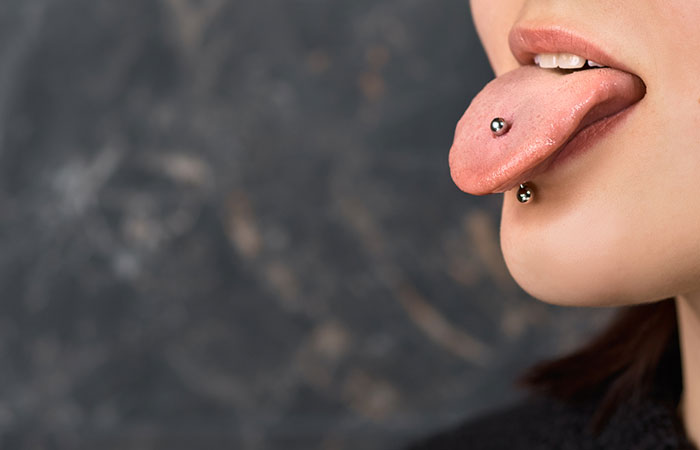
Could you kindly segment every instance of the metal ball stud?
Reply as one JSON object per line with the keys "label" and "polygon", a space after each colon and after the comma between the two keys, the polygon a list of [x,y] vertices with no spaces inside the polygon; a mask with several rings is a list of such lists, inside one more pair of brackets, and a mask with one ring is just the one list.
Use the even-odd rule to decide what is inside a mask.
{"label": "metal ball stud", "polygon": [[521,184],[519,189],[517,193],[517,198],[519,202],[524,204],[530,202],[533,198],[534,193],[533,192],[531,188],[526,184]]}
{"label": "metal ball stud", "polygon": [[493,134],[497,136],[501,136],[507,132],[509,128],[509,124],[502,118],[498,117],[491,120],[490,128]]}

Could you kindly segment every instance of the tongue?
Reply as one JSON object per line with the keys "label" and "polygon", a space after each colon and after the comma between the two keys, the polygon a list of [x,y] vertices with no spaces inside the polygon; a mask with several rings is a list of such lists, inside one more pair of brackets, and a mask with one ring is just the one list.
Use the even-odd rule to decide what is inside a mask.
{"label": "tongue", "polygon": [[[565,74],[532,66],[523,66],[492,81],[476,96],[457,125],[454,142],[449,157],[452,178],[461,190],[478,195],[505,191],[525,181],[566,143],[585,127],[603,118],[614,115],[640,100],[645,94],[645,87],[641,79],[629,73],[609,68],[586,70]],[[490,123],[496,117],[502,117],[511,126],[506,134],[497,137],[491,132]]]}

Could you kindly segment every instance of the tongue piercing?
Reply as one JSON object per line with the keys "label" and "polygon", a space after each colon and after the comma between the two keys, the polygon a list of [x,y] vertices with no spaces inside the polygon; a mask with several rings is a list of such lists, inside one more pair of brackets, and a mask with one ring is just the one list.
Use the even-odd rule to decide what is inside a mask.
{"label": "tongue piercing", "polygon": [[520,203],[527,203],[532,200],[534,194],[531,188],[526,184],[520,184],[520,188],[517,193],[517,198]]}
{"label": "tongue piercing", "polygon": [[490,128],[493,134],[497,136],[501,136],[507,132],[509,128],[509,124],[502,118],[498,117],[491,120]]}

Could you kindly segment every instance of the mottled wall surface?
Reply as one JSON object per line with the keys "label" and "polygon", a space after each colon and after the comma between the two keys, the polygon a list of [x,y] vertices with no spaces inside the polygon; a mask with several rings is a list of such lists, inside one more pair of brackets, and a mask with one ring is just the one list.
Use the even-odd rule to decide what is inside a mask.
{"label": "mottled wall surface", "polygon": [[556,308],[531,300],[510,280],[498,248],[499,197],[471,198],[457,191],[449,177],[446,160],[454,125],[471,98],[491,75],[462,0],[126,0],[1,0],[0,15],[0,447],[16,449],[391,449],[413,438],[517,398],[509,380],[533,360],[570,348],[606,317],[606,312]]}

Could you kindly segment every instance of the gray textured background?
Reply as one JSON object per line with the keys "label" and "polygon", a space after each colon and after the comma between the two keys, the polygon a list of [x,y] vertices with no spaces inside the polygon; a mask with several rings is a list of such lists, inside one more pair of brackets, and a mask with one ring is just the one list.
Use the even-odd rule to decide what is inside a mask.
{"label": "gray textured background", "polygon": [[0,447],[16,449],[387,449],[517,398],[509,383],[518,371],[539,358],[571,348],[608,316],[605,312],[556,308],[529,299],[510,279],[502,262],[497,237],[500,197],[470,198],[457,191],[449,177],[446,161],[454,125],[471,98],[492,75],[472,29],[466,0],[1,0],[0,13]]}

